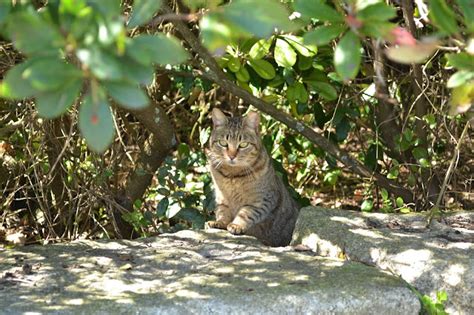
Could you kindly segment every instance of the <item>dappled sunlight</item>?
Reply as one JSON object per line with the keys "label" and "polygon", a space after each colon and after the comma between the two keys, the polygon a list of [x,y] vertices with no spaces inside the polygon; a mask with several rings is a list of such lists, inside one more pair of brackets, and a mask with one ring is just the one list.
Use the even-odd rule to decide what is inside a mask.
{"label": "dappled sunlight", "polygon": [[362,236],[369,237],[373,239],[388,239],[387,237],[383,236],[383,234],[378,231],[374,230],[360,229],[349,229],[349,231],[355,234],[361,235]]}
{"label": "dappled sunlight", "polygon": [[466,271],[466,267],[459,264],[455,264],[448,267],[448,268],[441,276],[445,281],[447,283],[452,286],[455,286],[459,284],[463,279],[463,275]]}
{"label": "dappled sunlight", "polygon": [[[194,300],[205,304],[194,304],[206,311],[206,303],[221,303],[234,307],[244,307],[246,299],[253,296],[271,306],[273,300],[269,296],[282,296],[291,292],[298,300],[307,298],[312,300],[333,301],[335,296],[326,294],[329,289],[347,293],[354,289],[354,279],[365,279],[355,282],[361,292],[375,294],[378,288],[388,286],[397,290],[404,289],[396,279],[380,275],[376,270],[357,264],[348,264],[341,260],[316,257],[309,253],[298,253],[288,248],[273,249],[258,245],[251,237],[232,237],[225,231],[212,232],[189,232],[155,238],[132,241],[128,247],[111,241],[112,249],[108,249],[105,242],[90,243],[87,250],[78,242],[58,246],[22,248],[24,260],[30,262],[30,256],[43,261],[41,267],[31,275],[25,275],[26,280],[30,277],[33,281],[15,286],[7,297],[10,304],[21,308],[27,299],[31,304],[30,308],[44,312],[59,311],[67,312],[79,307],[99,312],[107,306],[131,308],[136,307],[177,307],[177,313],[185,312],[185,307]],[[14,263],[9,252],[8,259],[0,261],[0,271],[11,270]],[[13,300],[15,290],[28,291],[21,300]]]}

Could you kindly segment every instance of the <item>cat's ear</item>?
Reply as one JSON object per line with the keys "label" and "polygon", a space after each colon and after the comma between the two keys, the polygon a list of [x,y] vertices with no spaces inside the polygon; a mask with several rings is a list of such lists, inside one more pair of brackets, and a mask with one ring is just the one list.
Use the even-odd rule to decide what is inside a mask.
{"label": "cat's ear", "polygon": [[228,120],[227,119],[227,118],[223,112],[217,108],[214,108],[212,112],[212,120],[215,127],[222,126],[226,124]]}
{"label": "cat's ear", "polygon": [[250,111],[245,118],[245,125],[253,129],[258,133],[259,131],[260,117],[259,113],[254,111]]}

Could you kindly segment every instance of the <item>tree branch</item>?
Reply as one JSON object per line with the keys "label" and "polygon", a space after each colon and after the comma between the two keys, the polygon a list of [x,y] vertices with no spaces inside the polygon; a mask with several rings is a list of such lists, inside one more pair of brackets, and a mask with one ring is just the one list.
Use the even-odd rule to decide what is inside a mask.
{"label": "tree branch", "polygon": [[[411,202],[413,198],[412,192],[404,188],[389,180],[380,174],[373,173],[362,164],[340,149],[324,137],[315,132],[314,130],[277,109],[273,106],[258,98],[238,86],[228,79],[208,50],[202,46],[199,40],[191,31],[186,24],[181,21],[175,20],[172,22],[184,39],[190,46],[202,59],[209,69],[207,73],[209,78],[225,90],[239,97],[246,102],[253,105],[258,109],[274,118],[299,133],[334,157],[355,173],[361,176],[375,179],[378,184],[394,194],[403,198],[407,202]],[[163,4],[162,9],[165,13],[172,13],[172,10],[167,6]]]}

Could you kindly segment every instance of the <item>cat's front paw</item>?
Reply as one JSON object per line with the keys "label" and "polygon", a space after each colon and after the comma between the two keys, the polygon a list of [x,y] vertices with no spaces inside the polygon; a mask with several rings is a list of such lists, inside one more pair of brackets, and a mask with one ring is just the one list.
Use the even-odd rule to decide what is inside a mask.
{"label": "cat's front paw", "polygon": [[228,225],[221,221],[210,221],[206,222],[207,227],[209,228],[226,229]]}
{"label": "cat's front paw", "polygon": [[227,225],[227,230],[231,233],[235,235],[240,235],[244,233],[245,231],[243,226],[233,223],[229,223],[231,224]]}

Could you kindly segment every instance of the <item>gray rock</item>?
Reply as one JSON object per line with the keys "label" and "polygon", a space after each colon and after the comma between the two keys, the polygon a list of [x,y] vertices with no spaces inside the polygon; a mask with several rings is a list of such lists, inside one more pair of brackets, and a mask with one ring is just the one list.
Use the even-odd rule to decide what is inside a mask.
{"label": "gray rock", "polygon": [[474,213],[468,212],[461,213],[445,218],[441,223],[434,221],[430,228],[426,228],[427,221],[424,214],[399,215],[375,213],[365,213],[342,210],[325,209],[317,207],[306,207],[301,210],[293,236],[292,245],[301,244],[309,248],[314,252],[323,256],[332,257],[346,256],[350,260],[376,266],[400,276],[422,293],[434,298],[438,290],[445,290],[448,296],[447,311],[454,314],[474,314],[474,246],[473,239]]}
{"label": "gray rock", "polygon": [[269,248],[261,245],[251,237],[235,237],[224,231],[211,230],[207,231],[183,231],[158,237],[133,241],[78,241],[67,244],[19,247],[0,252],[0,314],[17,314],[27,312],[61,314],[189,314],[418,314],[421,305],[413,293],[397,278],[360,263],[317,257],[312,252],[296,252],[291,247]]}

